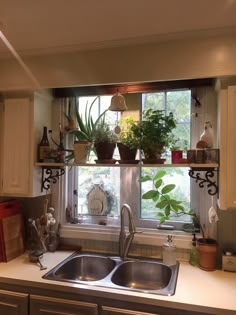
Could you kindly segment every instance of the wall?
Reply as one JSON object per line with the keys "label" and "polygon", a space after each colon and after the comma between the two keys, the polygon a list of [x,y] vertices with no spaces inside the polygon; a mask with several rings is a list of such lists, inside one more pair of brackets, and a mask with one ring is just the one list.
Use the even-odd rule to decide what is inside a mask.
{"label": "wall", "polygon": [[[55,54],[36,56],[24,56],[23,60],[31,70],[38,82],[40,88],[106,84],[125,82],[151,81],[209,77],[228,76],[236,74],[236,33],[214,36],[206,38],[191,38],[153,43],[147,43],[143,45],[136,45],[86,51],[82,51],[60,54]],[[0,82],[0,90],[12,90],[36,88],[33,81],[29,79],[20,66],[15,60],[7,59],[1,59],[0,64],[1,73]]]}

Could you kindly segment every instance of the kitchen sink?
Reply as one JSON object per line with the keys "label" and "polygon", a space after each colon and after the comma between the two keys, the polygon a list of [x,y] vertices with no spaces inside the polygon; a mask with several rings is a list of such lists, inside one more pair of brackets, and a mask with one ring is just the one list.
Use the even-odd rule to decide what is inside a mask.
{"label": "kitchen sink", "polygon": [[120,286],[134,289],[149,290],[159,290],[167,287],[170,281],[172,272],[170,268],[167,266],[159,263],[142,261],[127,261],[120,265],[114,273],[111,278],[112,283]]}
{"label": "kitchen sink", "polygon": [[178,276],[179,262],[175,265],[171,266],[164,265],[161,260],[138,258],[128,258],[123,260],[119,257],[114,256],[80,252],[76,252],[70,256],[44,275],[43,276],[44,279],[69,282],[81,284],[93,285],[124,290],[134,291],[164,295],[174,295]]}
{"label": "kitchen sink", "polygon": [[100,280],[106,277],[114,268],[116,264],[115,261],[108,257],[99,256],[93,255],[80,255],[71,258],[60,266],[60,267],[55,270],[54,274],[56,278],[63,279],[85,281],[95,281]]}

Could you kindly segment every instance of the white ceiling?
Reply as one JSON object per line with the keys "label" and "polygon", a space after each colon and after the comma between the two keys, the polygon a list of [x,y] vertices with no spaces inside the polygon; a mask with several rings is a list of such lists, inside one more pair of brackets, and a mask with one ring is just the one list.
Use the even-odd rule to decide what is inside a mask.
{"label": "white ceiling", "polygon": [[[18,53],[22,54],[37,54],[84,49],[90,49],[158,40],[183,35],[211,32],[236,29],[236,0],[122,0],[116,1],[110,0],[0,0],[0,29]],[[0,54],[7,54],[8,50],[1,40],[0,45]]]}

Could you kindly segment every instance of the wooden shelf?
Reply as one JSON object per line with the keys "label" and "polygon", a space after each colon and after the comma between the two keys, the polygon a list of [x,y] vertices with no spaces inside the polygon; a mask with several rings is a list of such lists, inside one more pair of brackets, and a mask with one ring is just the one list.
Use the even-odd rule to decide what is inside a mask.
{"label": "wooden shelf", "polygon": [[107,167],[159,167],[157,168],[164,167],[182,167],[202,169],[214,168],[218,168],[220,164],[216,163],[210,163],[198,164],[194,163],[186,164],[147,164],[140,163],[136,164],[117,164],[119,163],[111,164],[105,164],[85,163],[78,163],[80,164],[74,163],[35,163],[35,166],[38,166],[47,168],[51,168],[70,167],[77,166],[102,167],[100,166]]}

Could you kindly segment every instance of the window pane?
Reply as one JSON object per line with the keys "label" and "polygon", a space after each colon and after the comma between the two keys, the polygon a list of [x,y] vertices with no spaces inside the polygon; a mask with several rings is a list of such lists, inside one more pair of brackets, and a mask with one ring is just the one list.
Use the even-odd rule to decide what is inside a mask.
{"label": "window pane", "polygon": [[157,92],[155,93],[143,93],[142,96],[142,106],[143,110],[146,109],[150,109],[150,108],[154,109],[161,110],[165,109],[165,93],[163,92]]}
{"label": "window pane", "polygon": [[[83,217],[86,223],[99,223],[99,216],[105,216],[114,217],[118,215],[120,206],[120,169],[111,167],[90,167],[83,166],[76,168],[74,190],[75,216],[80,218]],[[100,96],[98,97],[95,96],[91,97],[78,97],[79,112],[85,117],[86,106],[90,107],[95,99],[91,112],[91,114],[93,119],[95,122],[99,115],[109,108],[111,100],[111,96]],[[112,130],[116,125],[120,116],[120,113],[116,112],[107,111],[105,117],[106,121],[110,126]],[[90,153],[89,163],[95,163],[96,157],[92,150]]]}
{"label": "window pane", "polygon": [[[180,91],[174,91],[151,93],[146,93],[142,95],[142,110],[146,110],[150,108],[167,111],[165,113],[173,112],[176,122],[176,126],[174,133],[175,138],[180,140],[181,149],[190,148],[191,130],[191,90],[182,90]],[[169,173],[165,178],[165,184],[176,184],[176,188],[173,192],[173,198],[182,201],[187,209],[190,209],[190,179],[187,168],[165,168],[165,171]],[[141,198],[141,208],[140,219],[158,220],[157,214],[158,210],[155,206],[155,202],[151,200],[146,200]],[[141,188],[141,195],[145,192],[153,188],[152,183],[148,181],[140,184]],[[147,175],[152,175],[157,172],[157,168],[146,168],[142,168],[142,176]],[[173,221],[190,222],[190,216],[181,216],[179,217],[173,217]],[[171,163],[171,158],[170,151],[165,153],[166,163]]]}
{"label": "window pane", "polygon": [[[165,168],[166,174],[163,179],[165,185],[170,184],[175,184],[176,187],[170,194],[173,198],[179,201],[182,201],[186,209],[190,209],[190,178],[188,175],[188,168]],[[141,199],[141,219],[152,219],[157,220],[158,218],[157,216],[158,208],[155,207],[156,202],[152,200]],[[153,167],[154,168],[148,167],[144,167],[146,168],[142,168],[142,176],[148,175],[153,176],[157,173],[160,169]],[[146,192],[150,190],[154,189],[152,181],[148,181],[141,184],[141,195]],[[183,221],[190,222],[190,217],[188,216],[184,217],[184,216],[179,217],[173,216],[173,221]]]}
{"label": "window pane", "polygon": [[[77,211],[77,216],[84,215],[102,215],[115,216],[119,213],[119,209],[120,175],[120,168],[104,167],[84,167],[79,167],[77,189],[75,192],[76,197]],[[88,207],[88,202],[90,202],[90,207]]]}

